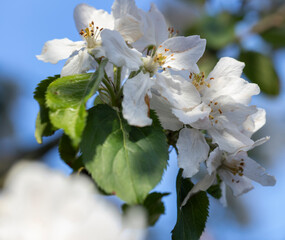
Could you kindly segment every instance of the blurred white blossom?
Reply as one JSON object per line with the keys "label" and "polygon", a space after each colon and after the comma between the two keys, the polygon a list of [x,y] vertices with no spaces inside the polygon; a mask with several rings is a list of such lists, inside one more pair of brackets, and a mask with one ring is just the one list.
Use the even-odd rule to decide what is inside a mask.
{"label": "blurred white blossom", "polygon": [[144,239],[146,223],[145,214],[143,210],[139,208],[131,209],[124,218],[118,209],[97,193],[92,183],[84,177],[78,176],[67,177],[60,173],[48,169],[43,165],[39,163],[20,163],[12,170],[7,179],[3,190],[0,197],[0,239],[11,240],[92,240],[96,239],[105,240],[140,240]]}

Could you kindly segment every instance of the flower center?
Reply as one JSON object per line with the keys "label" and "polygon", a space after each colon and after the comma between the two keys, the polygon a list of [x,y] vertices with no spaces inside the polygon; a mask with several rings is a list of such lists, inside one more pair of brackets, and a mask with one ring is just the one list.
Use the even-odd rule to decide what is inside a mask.
{"label": "flower center", "polygon": [[199,91],[205,86],[209,88],[210,88],[210,83],[209,83],[205,81],[205,77],[204,72],[202,72],[198,74],[192,73],[190,73],[189,77],[192,81],[192,83],[196,88]]}
{"label": "flower center", "polygon": [[[234,160],[230,162],[224,161],[222,165],[222,168],[228,171],[229,171],[235,176],[237,175],[241,177],[243,176],[244,168],[245,162],[244,164],[244,159],[239,159],[241,160]],[[234,181],[236,180],[232,179],[232,182],[234,182],[238,183],[240,181]]]}
{"label": "flower center", "polygon": [[159,67],[159,65],[155,60],[154,62],[154,58],[149,56],[147,56],[142,58],[143,64],[145,70],[150,73],[151,76],[153,76],[157,71]]}
{"label": "flower center", "polygon": [[[149,72],[153,75],[158,71],[160,67],[164,67],[160,69],[164,70],[167,68],[171,68],[171,66],[163,66],[167,62],[169,62],[175,60],[175,58],[173,58],[174,54],[170,54],[170,49],[164,48],[161,52],[161,49],[159,51],[159,52],[154,50],[156,49],[154,47],[152,51],[151,50],[151,55],[143,58],[144,66],[145,70]],[[162,47],[162,45],[161,45],[157,48],[163,48]]]}
{"label": "flower center", "polygon": [[99,42],[98,38],[100,34],[100,32],[104,29],[97,26],[95,28],[93,20],[90,24],[89,22],[89,27],[85,28],[86,29],[81,29],[80,34],[82,36],[85,38],[87,44],[87,48],[94,48],[98,46],[99,45],[98,41]]}
{"label": "flower center", "polygon": [[217,118],[221,115],[223,114],[222,109],[221,111],[220,104],[216,101],[217,102],[210,101],[208,105],[211,109],[211,111],[209,115],[209,119],[211,122],[212,127],[214,123],[215,124],[218,124],[218,120]]}
{"label": "flower center", "polygon": [[153,60],[156,64],[157,62],[159,66],[163,66],[161,65],[165,64],[166,56],[165,56],[161,53],[157,54],[153,57],[155,58]]}

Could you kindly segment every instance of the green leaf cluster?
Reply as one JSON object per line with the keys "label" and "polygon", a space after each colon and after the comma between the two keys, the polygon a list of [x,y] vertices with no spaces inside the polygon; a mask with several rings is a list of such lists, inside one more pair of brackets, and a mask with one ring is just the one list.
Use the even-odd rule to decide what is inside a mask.
{"label": "green leaf cluster", "polygon": [[[114,194],[130,205],[143,205],[149,213],[149,224],[153,225],[164,212],[164,206],[161,199],[168,194],[154,193],[148,194],[161,180],[167,166],[168,154],[168,146],[166,136],[155,113],[151,111],[150,116],[153,120],[153,125],[146,127],[137,127],[128,125],[127,121],[123,118],[120,105],[122,90],[120,81],[121,69],[114,67],[114,82],[108,78],[105,69],[108,59],[99,62],[96,72],[63,77],[56,75],[40,82],[35,90],[34,97],[40,105],[40,109],[36,123],[35,137],[40,144],[43,137],[52,135],[57,129],[62,129],[63,133],[60,139],[58,149],[61,159],[72,168],[74,172],[85,173],[92,178],[95,184],[103,194]],[[93,96],[101,93],[103,88],[104,95],[96,97],[92,107],[88,109],[86,105],[88,100]],[[108,97],[110,91],[109,100],[105,101]]]}
{"label": "green leaf cluster", "polygon": [[[115,195],[125,202],[123,211],[133,205],[139,205],[145,208],[148,215],[148,223],[151,227],[156,223],[161,215],[165,213],[165,209],[162,199],[170,193],[151,192],[161,180],[168,163],[169,146],[176,146],[178,132],[164,131],[154,111],[150,111],[150,117],[153,121],[152,126],[142,127],[130,126],[123,117],[120,105],[122,92],[120,75],[121,69],[114,67],[115,77],[114,82],[108,79],[105,69],[108,60],[103,60],[95,73],[80,74],[61,78],[57,75],[42,81],[36,89],[34,96],[40,105],[40,109],[36,125],[36,138],[41,143],[42,137],[52,135],[57,129],[62,129],[63,133],[60,139],[58,149],[61,159],[72,168],[75,173],[84,173],[92,179],[102,194]],[[178,220],[173,232],[173,239],[198,239],[204,229],[208,213],[208,199],[205,192],[201,192],[192,197],[184,207],[180,209],[181,202],[193,185],[189,179],[183,179],[180,172],[177,181],[177,194]],[[218,185],[207,191],[217,199],[220,195],[220,189]],[[93,103],[93,107],[87,108],[86,103],[93,95],[99,95]],[[104,96],[100,96],[100,90],[104,89]],[[106,95],[111,90],[110,96]]]}

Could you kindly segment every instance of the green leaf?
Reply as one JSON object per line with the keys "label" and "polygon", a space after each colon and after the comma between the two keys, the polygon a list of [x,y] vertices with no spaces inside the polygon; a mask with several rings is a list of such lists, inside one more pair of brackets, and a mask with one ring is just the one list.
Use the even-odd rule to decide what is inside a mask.
{"label": "green leaf", "polygon": [[284,24],[279,27],[275,27],[268,30],[262,33],[261,34],[262,38],[270,44],[275,48],[281,48],[285,46],[285,40],[284,42],[285,36],[285,28]]}
{"label": "green leaf", "polygon": [[220,189],[220,184],[215,184],[208,188],[207,193],[214,197],[214,198],[219,199],[221,198],[222,194],[221,187]]}
{"label": "green leaf", "polygon": [[42,144],[42,137],[45,136],[51,136],[57,128],[54,128],[50,122],[49,115],[49,109],[46,105],[46,101],[45,97],[48,86],[54,81],[60,77],[60,75],[56,75],[53,77],[49,77],[46,79],[40,82],[35,90],[34,95],[34,99],[39,103],[40,109],[40,110],[37,116],[36,122],[35,137],[38,143]]}
{"label": "green leaf", "polygon": [[[171,193],[164,193],[152,192],[154,193],[150,193],[141,205],[142,206],[144,207],[147,212],[148,216],[148,225],[153,227],[161,215],[165,213],[165,209],[162,199],[165,196],[167,196]],[[122,205],[122,209],[124,213],[132,206],[127,204]]]}
{"label": "green leaf", "polygon": [[205,228],[206,223],[208,214],[209,201],[206,192],[201,191],[190,198],[186,205],[180,209],[181,204],[189,191],[191,190],[194,185],[189,179],[184,179],[182,176],[182,171],[180,170],[177,177],[176,187],[177,189],[177,222],[172,232],[172,240],[199,240]]}
{"label": "green leaf", "polygon": [[79,170],[80,168],[84,166],[80,157],[78,157],[78,152],[79,148],[72,145],[72,141],[71,140],[68,136],[64,134],[61,138],[59,143],[59,147],[58,148],[61,159],[64,160],[67,165],[68,165],[75,171]]}
{"label": "green leaf", "polygon": [[280,90],[280,86],[279,79],[273,65],[272,60],[268,57],[256,52],[249,51],[247,52],[242,52],[240,56],[240,60],[244,62],[245,62],[245,66],[244,71],[245,75],[253,82],[258,84],[261,90],[265,93],[269,95],[278,95]]}
{"label": "green leaf", "polygon": [[70,76],[63,77],[53,82],[48,88],[46,96],[47,100],[47,104],[50,109],[50,119],[53,125],[58,128],[62,128],[67,135],[71,138],[74,146],[78,145],[80,142],[82,133],[86,124],[87,112],[85,108],[86,103],[91,96],[95,94],[104,75],[104,68],[107,62],[106,58],[99,66],[96,72],[92,74],[82,74]]}
{"label": "green leaf", "polygon": [[156,116],[152,113],[153,122],[152,126],[142,128],[129,126],[120,113],[113,109],[107,105],[98,105],[90,109],[86,127],[82,136],[81,149],[84,163],[87,170],[91,173],[92,177],[98,185],[108,193],[113,193],[126,202],[130,204],[138,204],[143,202],[149,192],[158,184],[167,165],[168,155],[168,149],[165,135]]}
{"label": "green leaf", "polygon": [[171,193],[162,193],[154,192],[150,194],[149,194],[145,200],[143,204],[146,209],[147,209],[148,215],[148,222],[149,226],[153,226],[157,221],[161,215],[165,213],[165,209],[164,204],[161,199],[165,196],[167,196]]}
{"label": "green leaf", "polygon": [[97,98],[94,99],[94,101],[93,105],[95,106],[99,104],[104,104],[104,103],[100,97],[99,95],[95,97]]}

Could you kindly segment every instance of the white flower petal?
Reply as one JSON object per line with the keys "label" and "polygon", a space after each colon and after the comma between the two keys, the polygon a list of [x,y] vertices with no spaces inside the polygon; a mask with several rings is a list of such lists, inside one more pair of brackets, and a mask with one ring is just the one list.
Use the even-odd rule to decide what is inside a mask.
{"label": "white flower petal", "polygon": [[112,14],[116,20],[117,19],[125,16],[128,14],[133,16],[138,19],[140,18],[138,11],[139,11],[136,5],[134,0],[115,0],[112,6]]}
{"label": "white flower petal", "polygon": [[237,176],[239,175],[234,175],[228,171],[223,169],[219,169],[218,173],[221,178],[225,183],[227,185],[232,189],[234,196],[239,196],[253,189],[254,188],[251,183],[251,181],[247,178],[243,176],[244,177]]}
{"label": "white flower petal", "polygon": [[248,146],[254,144],[254,142],[249,138],[245,135],[243,134],[234,127],[231,129],[227,129],[219,130],[212,128],[207,130],[208,134],[210,134],[213,139],[213,143],[217,143],[220,149],[229,153],[233,153],[242,148],[243,147]]}
{"label": "white flower petal", "polygon": [[245,152],[250,150],[254,148],[267,142],[270,138],[271,137],[268,136],[264,137],[260,139],[259,139],[256,141],[251,145],[245,146],[237,150],[234,154],[236,154],[241,151],[245,151]]}
{"label": "white flower petal", "polygon": [[82,41],[74,42],[66,38],[62,39],[56,39],[46,42],[42,50],[41,56],[40,54],[36,56],[38,60],[41,60],[45,62],[49,62],[55,64],[59,61],[68,58],[75,51],[77,51],[86,46],[84,41]]}
{"label": "white flower petal", "polygon": [[143,21],[141,18],[140,10],[136,7],[135,1],[131,0],[115,0],[115,1],[112,7],[112,13],[115,19],[115,30],[119,31],[125,40],[131,43],[135,42],[143,36]]}
{"label": "white flower petal", "polygon": [[143,34],[141,30],[141,22],[137,19],[130,15],[127,15],[115,20],[115,30],[117,30],[121,34],[125,41],[132,43],[136,41],[142,37],[143,35]]}
{"label": "white flower petal", "polygon": [[220,185],[221,191],[222,194],[220,195],[222,195],[220,199],[219,200],[224,207],[227,207],[228,203],[227,205],[227,197],[226,195],[227,187],[224,181],[222,181]]}
{"label": "white flower petal", "polygon": [[209,101],[215,98],[225,95],[231,96],[233,100],[239,103],[247,104],[251,101],[251,97],[260,93],[260,90],[257,84],[250,83],[241,78],[240,78],[244,65],[245,64],[234,59],[226,57],[227,58],[221,58],[217,64],[214,69],[209,75],[206,81],[210,82],[210,88],[205,88],[202,92],[205,99]]}
{"label": "white flower petal", "polygon": [[[242,131],[243,129],[240,128],[250,115],[251,115],[257,112],[257,110],[256,106],[250,106],[233,102],[231,98],[228,96],[222,96],[213,100],[219,103],[217,106],[212,106],[212,108],[216,113],[217,114],[212,114],[218,122],[224,126],[221,127],[226,128],[226,127],[230,128],[234,125],[236,125],[236,128]],[[220,108],[221,112],[220,114],[219,110]]]}
{"label": "white flower petal", "polygon": [[217,147],[210,153],[209,157],[206,162],[207,168],[207,170],[209,174],[213,174],[217,170],[220,165],[221,167],[222,161],[222,151]]}
{"label": "white flower petal", "polygon": [[139,69],[142,64],[141,57],[141,53],[134,49],[130,49],[126,44],[124,40],[121,35],[117,31],[113,31],[105,29],[101,32],[102,44],[106,52],[106,55],[109,60],[115,65],[120,67],[125,66],[131,70],[131,71],[135,71]]}
{"label": "white flower petal", "polygon": [[139,10],[140,20],[139,20],[141,24],[142,37],[135,42],[133,43],[133,47],[135,47],[138,51],[143,52],[144,49],[145,51],[145,48],[151,45],[155,45],[156,47],[156,38],[155,27],[152,19],[149,14],[140,9]]}
{"label": "white flower petal", "polygon": [[228,76],[240,77],[242,73],[243,69],[245,65],[243,62],[238,61],[233,58],[228,57],[224,57],[219,60],[215,67],[210,74],[209,73],[208,79],[212,77],[217,78]]}
{"label": "white flower petal", "polygon": [[150,10],[148,13],[148,14],[154,25],[155,37],[156,44],[155,45],[157,46],[163,42],[168,39],[168,34],[169,34],[167,25],[164,17],[161,12],[157,9],[156,5],[152,3],[151,6]]}
{"label": "white flower petal", "polygon": [[84,50],[80,50],[74,53],[66,62],[61,72],[61,77],[71,75],[84,73],[90,70],[96,69],[97,65],[98,65],[94,59],[89,54],[85,48]]}
{"label": "white flower petal", "polygon": [[259,129],[263,127],[266,122],[266,113],[264,109],[258,108],[256,113],[253,114],[248,117],[247,120],[243,123],[243,127],[244,131],[247,136],[251,137],[253,133],[257,132]]}
{"label": "white flower petal", "polygon": [[152,119],[148,118],[149,108],[145,99],[150,89],[153,84],[153,80],[149,78],[149,73],[145,74],[141,72],[133,78],[127,80],[125,84],[124,83],[123,94],[124,96],[122,104],[123,110],[123,115],[130,125],[138,126],[141,127],[153,124],[152,123]]}
{"label": "white flower petal", "polygon": [[210,85],[210,88],[206,88],[202,91],[202,95],[203,95],[205,99],[211,100],[218,97],[226,95],[231,96],[231,98],[235,101],[239,103],[245,104],[249,104],[253,95],[257,95],[261,92],[257,84],[251,83],[248,82],[241,78],[229,76],[221,76],[223,77],[215,78],[209,81]]}
{"label": "white flower petal", "polygon": [[194,186],[187,195],[183,201],[181,205],[181,207],[182,207],[187,204],[187,203],[191,196],[192,196],[200,191],[205,191],[212,185],[216,178],[216,174],[207,175],[209,174],[207,174],[203,179],[196,184]]}
{"label": "white flower petal", "polygon": [[173,107],[172,111],[175,116],[182,122],[185,124],[189,124],[193,127],[199,129],[203,129],[208,128],[211,124],[208,118],[209,114],[211,110],[208,106],[203,103],[200,104],[192,109],[187,111],[188,110],[174,109]]}
{"label": "white flower petal", "polygon": [[157,114],[161,124],[164,129],[167,129],[172,131],[176,131],[182,128],[183,127],[183,123],[180,122],[177,118],[172,112],[171,110],[171,106],[168,101],[161,97],[153,93],[150,102],[150,107],[155,110]]}
{"label": "white flower petal", "polygon": [[248,157],[246,152],[239,152],[238,154],[234,156],[234,159],[241,160],[239,159],[243,159],[244,161],[244,165],[243,170],[244,168],[243,174],[248,178],[254,181],[259,183],[264,186],[273,186],[276,184],[276,180],[274,176],[269,175],[265,172],[266,170],[255,161],[252,159]]}
{"label": "white flower petal", "polygon": [[179,70],[186,70],[197,73],[199,70],[196,63],[201,57],[205,51],[206,41],[205,39],[202,39],[198,36],[190,36],[188,37],[174,37],[167,40],[163,42],[157,51],[158,55],[160,53],[166,56],[165,64],[162,66],[166,68],[169,67]]}
{"label": "white flower petal", "polygon": [[74,10],[74,18],[76,27],[78,32],[80,32],[82,28],[83,29],[87,28],[92,21],[94,22],[94,26],[97,27],[107,29],[113,30],[114,28],[114,19],[112,15],[107,12],[103,10],[98,10],[93,7],[83,3],[78,5],[77,5]]}
{"label": "white flower petal", "polygon": [[196,88],[195,88],[193,84],[185,80],[182,76],[178,75],[172,75],[171,76],[169,72],[165,72],[161,73],[157,73],[156,76],[157,82],[156,80],[156,85],[155,87],[162,96],[168,100],[171,105],[175,108],[182,109],[190,109],[195,107],[201,103],[201,100],[200,95]]}
{"label": "white flower petal", "polygon": [[189,177],[189,178],[196,174],[199,170],[200,163],[206,160],[208,156],[209,148],[209,147],[203,135],[199,130],[185,128],[180,131],[179,136],[177,143],[177,147],[179,152],[178,159],[178,166],[183,169],[183,177]]}

